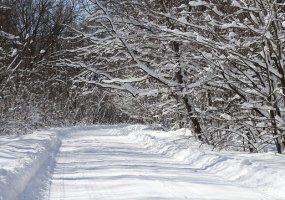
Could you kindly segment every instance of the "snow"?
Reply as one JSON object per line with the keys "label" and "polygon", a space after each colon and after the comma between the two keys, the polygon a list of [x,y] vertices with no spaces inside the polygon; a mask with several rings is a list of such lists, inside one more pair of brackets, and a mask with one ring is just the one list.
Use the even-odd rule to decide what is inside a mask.
{"label": "snow", "polygon": [[[190,139],[191,133],[187,130],[182,130],[182,129],[175,132],[169,132],[166,134],[162,132],[134,133],[137,139],[149,146],[150,146],[153,152],[159,152],[187,164],[194,169],[201,171],[205,171],[214,175],[217,175],[225,180],[228,180],[236,184],[245,186],[249,188],[266,194],[272,197],[272,199],[285,199],[285,176],[284,174],[285,170],[284,166],[285,162],[285,155],[277,155],[274,153],[265,153],[253,154],[233,152],[226,151],[222,152],[217,152],[213,151],[207,146],[201,148],[201,144],[193,139]],[[175,140],[175,137],[181,138]]]}
{"label": "snow", "polygon": [[0,31],[0,37],[2,37],[6,38],[10,40],[15,40],[19,38],[18,36],[15,36],[9,33],[3,32],[5,31]]}
{"label": "snow", "polygon": [[53,132],[49,131],[44,131],[42,132],[35,132],[34,134],[30,135],[15,137],[17,136],[1,136],[0,141],[1,146],[0,155],[0,200],[12,200],[17,199],[20,195],[25,189],[29,182],[43,166],[52,155],[52,152],[56,151],[59,147],[60,141],[57,136]]}
{"label": "snow", "polygon": [[225,113],[222,113],[220,116],[225,119],[228,120],[232,120],[231,116]]}
{"label": "snow", "polygon": [[186,129],[168,132],[153,130],[143,125],[118,125],[116,126],[100,126],[67,128],[36,132],[30,135],[20,136],[1,136],[0,141],[1,146],[0,155],[0,200],[8,200],[18,199],[22,200],[49,199],[58,200],[87,199],[172,199],[176,200],[183,199],[255,199],[285,199],[285,156],[272,153],[253,154],[232,152],[227,151],[223,152],[211,151],[210,147],[201,144],[194,140],[190,131]]}
{"label": "snow", "polygon": [[205,1],[199,0],[195,1],[190,1],[189,4],[191,6],[198,6],[207,5],[209,4]]}
{"label": "snow", "polygon": [[238,2],[234,0],[232,2],[232,6],[235,6],[241,8],[242,7],[239,2]]}
{"label": "snow", "polygon": [[17,55],[18,51],[17,49],[13,49],[13,50],[10,56],[13,57]]}
{"label": "snow", "polygon": [[285,21],[282,22],[282,27],[285,28]]}
{"label": "snow", "polygon": [[265,33],[265,37],[268,39],[271,39],[272,38],[272,34],[268,31]]}
{"label": "snow", "polygon": [[11,7],[7,7],[7,6],[0,5],[0,9],[3,10],[7,10],[11,9]]}
{"label": "snow", "polygon": [[131,78],[122,79],[118,78],[114,78],[110,80],[103,80],[104,83],[112,83],[116,82],[125,83],[140,82],[147,79],[147,76],[143,76],[145,77]]}

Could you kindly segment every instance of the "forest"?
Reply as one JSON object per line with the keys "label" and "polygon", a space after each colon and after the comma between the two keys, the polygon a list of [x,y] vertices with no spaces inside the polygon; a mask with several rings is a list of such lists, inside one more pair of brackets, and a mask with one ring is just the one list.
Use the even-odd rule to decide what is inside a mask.
{"label": "forest", "polygon": [[282,153],[285,146],[285,2],[281,0],[0,0],[0,135],[9,134],[24,134],[43,127],[70,126],[84,124],[116,124],[120,123],[135,124],[145,124],[166,130],[175,130],[181,128],[190,128],[196,139],[217,149],[232,149],[250,152],[261,152],[270,145],[274,145],[277,153]]}

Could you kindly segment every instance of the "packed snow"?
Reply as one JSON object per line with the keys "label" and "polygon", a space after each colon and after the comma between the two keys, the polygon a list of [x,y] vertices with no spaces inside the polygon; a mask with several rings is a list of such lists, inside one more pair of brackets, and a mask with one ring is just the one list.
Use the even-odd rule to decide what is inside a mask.
{"label": "packed snow", "polygon": [[120,125],[116,126],[100,126],[54,129],[36,132],[32,134],[23,136],[0,136],[1,147],[0,154],[0,200],[36,200],[109,199],[107,200],[118,199],[124,200],[129,199],[172,199],[176,200],[183,199],[216,199],[241,200],[250,199],[254,200],[261,199],[285,199],[285,156],[272,153],[252,154],[226,151],[222,152],[212,151],[211,148],[196,141],[189,130],[183,129],[168,132],[157,130],[152,130],[146,126],[136,125]]}

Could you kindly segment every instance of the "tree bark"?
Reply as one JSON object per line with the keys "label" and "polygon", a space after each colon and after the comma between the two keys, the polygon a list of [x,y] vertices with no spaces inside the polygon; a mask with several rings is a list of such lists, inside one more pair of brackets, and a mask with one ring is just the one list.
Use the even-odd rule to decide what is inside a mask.
{"label": "tree bark", "polygon": [[[187,112],[192,124],[194,131],[195,135],[197,136],[198,140],[203,141],[202,132],[201,126],[198,119],[194,116],[193,112],[193,108],[190,102],[189,96],[187,95],[183,95],[182,98],[182,100],[186,108]],[[181,68],[179,68],[179,70],[176,74],[176,78],[180,88],[179,89],[181,93],[183,90],[183,85],[185,84],[183,80],[183,72]],[[179,61],[179,56],[180,58],[179,51],[179,43],[177,42],[173,42],[172,45],[174,51],[176,55],[177,61],[178,63]]]}

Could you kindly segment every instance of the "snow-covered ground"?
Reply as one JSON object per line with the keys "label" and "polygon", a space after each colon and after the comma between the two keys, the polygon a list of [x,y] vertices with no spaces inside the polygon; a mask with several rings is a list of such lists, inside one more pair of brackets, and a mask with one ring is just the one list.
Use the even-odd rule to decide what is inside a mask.
{"label": "snow-covered ground", "polygon": [[208,199],[215,200],[266,199],[270,200],[279,199],[285,199],[285,156],[272,153],[256,154],[229,152],[213,152],[205,146],[200,147],[199,143],[192,139],[189,131],[183,129],[171,132],[153,131],[144,126],[95,126],[91,127],[82,127],[59,129],[53,129],[19,137],[13,136],[0,136],[1,147],[0,152],[0,200],[41,200],[104,199],[108,200],[117,199],[125,200],[129,199],[133,200],[152,199],[168,200],[191,199],[199,200]]}

